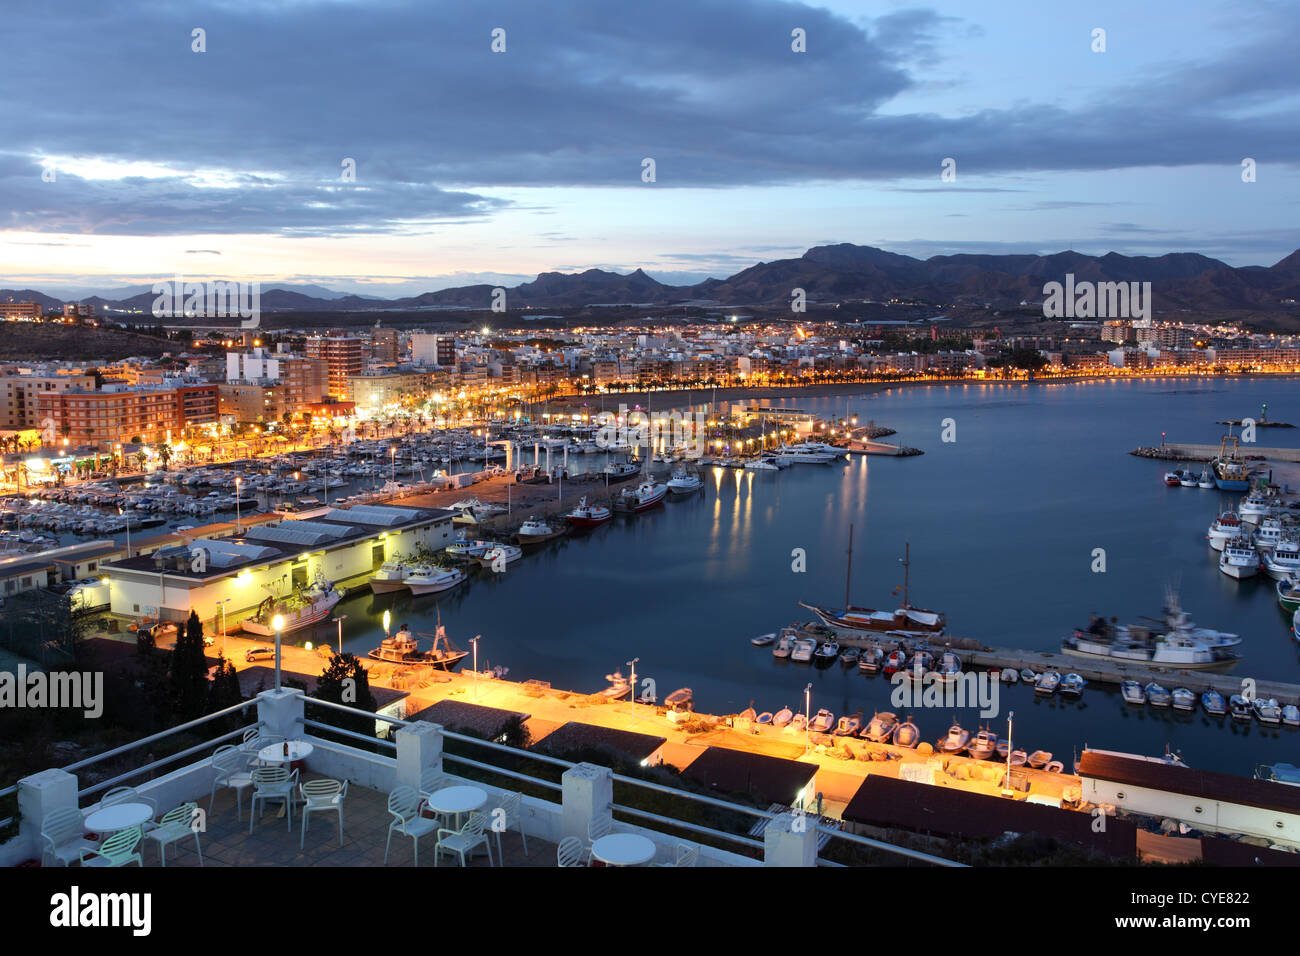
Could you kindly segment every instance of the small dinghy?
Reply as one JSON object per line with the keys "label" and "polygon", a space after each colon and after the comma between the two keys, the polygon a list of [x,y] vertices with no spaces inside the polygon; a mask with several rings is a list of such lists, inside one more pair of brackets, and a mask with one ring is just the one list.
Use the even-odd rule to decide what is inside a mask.
{"label": "small dinghy", "polygon": [[1001,672],[1000,678],[1002,682],[1010,684],[1018,683],[1019,675],[1014,669],[1006,669]]}
{"label": "small dinghy", "polygon": [[1225,700],[1221,694],[1211,687],[1201,694],[1201,700],[1202,706],[1206,713],[1212,716],[1222,716],[1226,714],[1227,710],[1227,705]]}
{"label": "small dinghy", "polygon": [[1022,750],[1015,750],[1010,753],[1008,760],[1011,767],[1023,767],[1026,763],[1028,758],[1026,752]]}
{"label": "small dinghy", "polygon": [[834,732],[836,736],[856,736],[862,727],[862,712],[858,711],[855,715],[840,717]]}
{"label": "small dinghy", "polygon": [[1162,708],[1170,705],[1172,698],[1170,692],[1154,681],[1146,683],[1144,689],[1150,706]]}
{"label": "small dinghy", "polygon": [[895,746],[914,750],[920,742],[920,732],[916,725],[909,720],[901,723],[894,729],[892,742]]}
{"label": "small dinghy", "polygon": [[1137,705],[1145,704],[1146,700],[1146,695],[1141,684],[1135,680],[1124,680],[1121,685],[1121,693],[1125,703]]}
{"label": "small dinghy", "polygon": [[1047,772],[1056,773],[1063,773],[1064,769],[1064,763],[1058,760],[1052,760],[1044,768]]}
{"label": "small dinghy", "polygon": [[772,716],[772,725],[776,727],[784,727],[791,723],[794,715],[792,710],[788,707],[784,707]]}
{"label": "small dinghy", "polygon": [[1028,683],[1034,683],[1037,678],[1037,674],[1031,669],[1025,668],[1020,670],[1019,675],[1021,681]]}
{"label": "small dinghy", "polygon": [[775,715],[771,712],[764,712],[759,714],[756,721],[760,725],[771,725]]}
{"label": "small dinghy", "polygon": [[751,639],[751,644],[757,647],[767,646],[773,644],[777,639],[777,634],[774,632],[756,636]]}
{"label": "small dinghy", "polygon": [[1041,750],[1037,750],[1028,756],[1027,761],[1028,766],[1035,769],[1043,769],[1052,759],[1052,753]]}

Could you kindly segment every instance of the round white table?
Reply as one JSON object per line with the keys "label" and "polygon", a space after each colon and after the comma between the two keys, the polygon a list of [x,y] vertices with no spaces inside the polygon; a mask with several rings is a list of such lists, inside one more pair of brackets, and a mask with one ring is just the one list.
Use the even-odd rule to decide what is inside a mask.
{"label": "round white table", "polygon": [[272,764],[293,763],[305,759],[314,749],[313,745],[304,741],[289,741],[289,751],[286,757],[283,742],[270,745],[258,751],[258,759],[263,762]]}
{"label": "round white table", "polygon": [[654,856],[656,848],[652,840],[637,834],[623,833],[616,833],[601,837],[592,844],[592,856],[609,866],[638,866],[649,862]]}
{"label": "round white table", "polygon": [[125,802],[104,807],[89,814],[84,821],[85,826],[90,832],[111,833],[145,823],[153,816],[153,808],[148,804],[132,802]]}
{"label": "round white table", "polygon": [[440,789],[431,794],[427,801],[429,807],[436,812],[446,815],[455,815],[456,821],[455,829],[459,829],[461,825],[460,819],[461,815],[479,809],[487,802],[487,792],[477,787],[462,785],[457,785]]}

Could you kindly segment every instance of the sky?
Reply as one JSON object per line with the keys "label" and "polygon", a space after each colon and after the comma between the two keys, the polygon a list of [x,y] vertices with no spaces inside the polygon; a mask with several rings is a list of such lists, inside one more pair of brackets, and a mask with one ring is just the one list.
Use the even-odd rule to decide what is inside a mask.
{"label": "sky", "polygon": [[[0,110],[0,287],[77,296],[180,276],[281,284],[314,283],[340,291],[392,297],[478,282],[514,284],[543,272],[641,268],[662,281],[687,284],[838,241],[922,257],[959,252],[1205,253],[1233,265],[1270,265],[1300,247],[1299,5],[1291,2],[952,0],[919,4],[838,0],[825,4],[747,0],[457,0],[194,0],[184,3],[7,0]],[[1254,182],[1242,181],[1245,159],[1254,159]]]}

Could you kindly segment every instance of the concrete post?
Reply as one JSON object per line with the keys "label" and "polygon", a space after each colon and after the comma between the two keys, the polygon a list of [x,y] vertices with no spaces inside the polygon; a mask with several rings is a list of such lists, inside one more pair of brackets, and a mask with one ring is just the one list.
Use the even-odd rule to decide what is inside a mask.
{"label": "concrete post", "polygon": [[273,689],[261,692],[258,696],[257,711],[259,720],[263,726],[263,734],[283,737],[288,740],[299,739],[305,735],[305,699],[302,690],[284,687],[277,691]]}
{"label": "concrete post", "polygon": [[562,776],[562,837],[573,836],[585,842],[589,836],[589,826],[592,820],[611,811],[613,802],[612,785],[612,772],[609,768],[587,763],[581,763],[567,770]]}
{"label": "concrete post", "polygon": [[764,865],[771,867],[815,867],[817,863],[817,817],[797,811],[782,815],[771,821],[764,831]]}
{"label": "concrete post", "polygon": [[405,785],[419,789],[422,776],[430,769],[441,770],[443,766],[442,753],[443,745],[442,726],[425,721],[417,721],[408,726],[400,727],[395,734],[397,753],[397,764],[396,781],[398,786]]}
{"label": "concrete post", "polygon": [[43,820],[49,813],[66,808],[77,809],[79,784],[76,776],[59,769],[49,769],[19,780],[17,793],[20,819],[19,840],[24,846],[23,853],[28,856],[39,856],[41,852],[40,835]]}

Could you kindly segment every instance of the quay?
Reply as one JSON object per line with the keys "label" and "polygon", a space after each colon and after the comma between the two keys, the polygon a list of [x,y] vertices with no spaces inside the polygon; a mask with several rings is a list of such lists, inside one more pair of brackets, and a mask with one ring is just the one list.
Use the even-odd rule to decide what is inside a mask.
{"label": "quay", "polygon": [[[1138,448],[1129,453],[1137,457],[1161,460],[1180,461],[1207,461],[1219,455],[1219,444],[1178,443],[1166,442],[1162,446]],[[1243,453],[1249,452],[1252,458],[1289,462],[1300,462],[1300,448],[1287,448],[1257,447],[1253,445],[1242,445],[1241,449]]]}
{"label": "quay", "polygon": [[850,454],[877,455],[899,457],[907,457],[920,455],[925,453],[915,448],[868,440],[851,439],[843,449]]}

